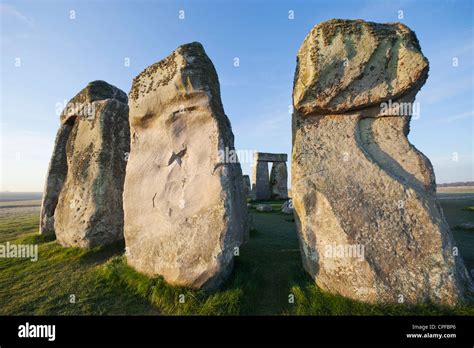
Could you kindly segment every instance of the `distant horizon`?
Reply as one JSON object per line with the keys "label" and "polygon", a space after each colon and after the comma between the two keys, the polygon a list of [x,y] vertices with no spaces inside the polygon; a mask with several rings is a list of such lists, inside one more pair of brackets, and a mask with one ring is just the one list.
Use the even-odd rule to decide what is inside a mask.
{"label": "distant horizon", "polygon": [[[460,184],[465,184],[467,183],[469,185],[461,185],[451,186],[454,187],[469,186],[473,186],[474,188],[474,181],[468,181],[466,182],[460,182],[440,183],[436,183],[437,186],[443,185]],[[24,193],[41,194],[44,192],[42,191],[12,191],[6,190],[4,191],[0,191],[0,194],[7,193]],[[288,189],[291,190],[291,186],[288,186]]]}

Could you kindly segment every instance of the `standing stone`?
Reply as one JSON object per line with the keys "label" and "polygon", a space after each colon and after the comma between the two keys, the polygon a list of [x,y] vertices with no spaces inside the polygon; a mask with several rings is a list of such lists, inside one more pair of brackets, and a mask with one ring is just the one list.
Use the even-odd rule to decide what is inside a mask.
{"label": "standing stone", "polygon": [[243,185],[244,197],[246,198],[250,198],[252,197],[251,192],[251,186],[250,179],[249,175],[243,175]]}
{"label": "standing stone", "polygon": [[216,289],[232,271],[234,253],[248,236],[247,215],[240,163],[224,163],[219,153],[234,151],[234,138],[229,120],[225,114],[220,97],[220,89],[217,74],[212,63],[200,43],[192,43],[178,47],[171,55],[146,69],[134,79],[129,96],[131,136],[131,149],[124,190],[125,234],[128,264],[140,272],[152,276],[161,275],[170,284],[197,288]]}
{"label": "standing stone", "polygon": [[129,150],[130,132],[129,134],[127,96],[123,91],[103,81],[93,81],[67,104],[60,117],[61,126],[58,133],[52,158],[50,164],[43,197],[40,222],[40,234],[56,234],[57,241],[64,246],[92,247],[111,243],[123,239],[123,219],[122,196],[126,162],[126,156]]}
{"label": "standing stone", "polygon": [[453,306],[462,299],[470,281],[462,260],[454,248],[453,238],[436,198],[434,173],[430,161],[408,141],[409,123],[415,95],[428,77],[428,61],[422,54],[416,35],[403,24],[378,24],[361,21],[331,20],[315,26],[303,43],[298,53],[293,96],[292,195],[304,267],[322,289],[358,300],[373,302],[417,303],[427,301]]}
{"label": "standing stone", "polygon": [[40,216],[40,234],[45,235],[55,235],[54,226],[54,215],[60,193],[67,175],[67,168],[66,145],[72,128],[72,124],[61,124],[57,133],[52,157],[50,162],[42,200],[42,204]]}
{"label": "standing stone", "polygon": [[272,166],[270,177],[270,181],[271,199],[288,199],[288,191],[287,184],[288,178],[287,167],[285,162],[274,162]]}
{"label": "standing stone", "polygon": [[268,162],[259,160],[254,158],[253,170],[252,175],[252,195],[255,200],[267,200],[271,198],[270,184],[269,179],[268,166]]}

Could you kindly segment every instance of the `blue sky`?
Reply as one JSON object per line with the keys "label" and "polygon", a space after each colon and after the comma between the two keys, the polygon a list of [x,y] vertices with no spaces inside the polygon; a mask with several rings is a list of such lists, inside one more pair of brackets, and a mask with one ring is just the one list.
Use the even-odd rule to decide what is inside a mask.
{"label": "blue sky", "polygon": [[[149,65],[165,57],[181,44],[198,41],[202,43],[218,72],[225,111],[231,121],[238,149],[291,153],[291,115],[289,111],[297,50],[310,29],[319,22],[332,18],[361,19],[379,22],[403,22],[416,32],[423,51],[430,61],[430,77],[417,97],[421,110],[420,119],[412,120],[409,140],[430,158],[434,166],[438,183],[473,180],[473,117],[474,83],[473,4],[472,0],[413,1],[234,1],[1,1],[1,102],[1,168],[0,191],[42,191],[46,173],[59,121],[56,108],[70,99],[90,81],[102,79],[128,92],[133,78]],[[250,163],[242,163],[243,173],[250,174]],[[234,66],[234,58],[239,58],[239,67]],[[289,11],[293,11],[295,19],[289,19]],[[182,9],[185,19],[178,18]],[[124,64],[128,57],[130,66]]]}

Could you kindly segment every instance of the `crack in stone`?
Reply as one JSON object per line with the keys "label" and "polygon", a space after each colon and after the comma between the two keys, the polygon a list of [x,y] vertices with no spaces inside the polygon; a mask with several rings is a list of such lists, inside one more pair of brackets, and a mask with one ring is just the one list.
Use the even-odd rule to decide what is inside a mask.
{"label": "crack in stone", "polygon": [[168,162],[168,165],[166,166],[170,166],[175,160],[177,162],[180,167],[181,167],[182,161],[181,159],[186,153],[187,148],[185,146],[185,148],[178,152],[179,153],[172,152],[172,154]]}

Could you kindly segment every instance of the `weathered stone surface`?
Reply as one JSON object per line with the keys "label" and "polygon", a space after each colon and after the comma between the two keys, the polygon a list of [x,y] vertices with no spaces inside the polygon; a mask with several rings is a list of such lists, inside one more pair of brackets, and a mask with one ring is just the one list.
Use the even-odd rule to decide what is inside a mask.
{"label": "weathered stone surface", "polygon": [[123,218],[122,195],[127,153],[129,149],[130,136],[128,122],[127,96],[123,91],[103,81],[93,81],[70,101],[61,115],[61,123],[49,169],[43,197],[40,228],[40,233],[47,234],[55,233],[58,241],[65,246],[91,247],[108,244],[123,238]]}
{"label": "weathered stone surface", "polygon": [[344,112],[376,104],[390,99],[394,100],[423,85],[428,75],[428,62],[421,52],[417,38],[411,30],[401,23],[380,24],[370,22],[334,19],[319,24],[312,29],[305,39],[298,53],[293,95],[294,106],[300,115],[307,114],[323,114]]}
{"label": "weathered stone surface", "polygon": [[271,194],[270,187],[268,167],[268,162],[260,161],[254,157],[254,161],[252,175],[252,198],[256,200],[267,200],[271,198]]}
{"label": "weathered stone surface", "polygon": [[222,106],[218,78],[214,67],[200,43],[192,43],[179,47],[168,57],[146,69],[134,79],[129,99],[132,140],[124,191],[125,233],[128,264],[140,272],[153,276],[160,275],[171,284],[196,288],[211,289],[218,287],[231,272],[235,248],[240,246],[248,235],[247,216],[240,163],[221,163],[219,153],[234,149],[234,139],[229,121]]}
{"label": "weathered stone surface", "polygon": [[262,212],[271,212],[273,209],[271,205],[269,204],[259,204],[256,206],[256,210]]}
{"label": "weathered stone surface", "polygon": [[[402,24],[378,24],[355,21],[332,20],[316,26],[308,36],[299,50],[294,89],[293,140],[292,165],[292,195],[304,267],[322,289],[358,300],[373,302],[397,302],[414,303],[428,301],[452,306],[462,300],[470,281],[461,257],[453,254],[454,242],[435,195],[435,179],[430,161],[407,140],[410,116],[383,110],[383,103],[388,98],[397,98],[396,102],[411,103],[427,76],[428,62],[421,52],[415,34]],[[347,68],[340,65],[345,59],[348,63]]]}
{"label": "weathered stone surface", "polygon": [[270,179],[270,183],[271,199],[288,199],[288,190],[287,186],[288,176],[287,167],[285,162],[274,162],[271,169]]}
{"label": "weathered stone surface", "polygon": [[250,179],[249,175],[243,175],[243,189],[244,197],[249,198],[253,197],[252,196]]}

